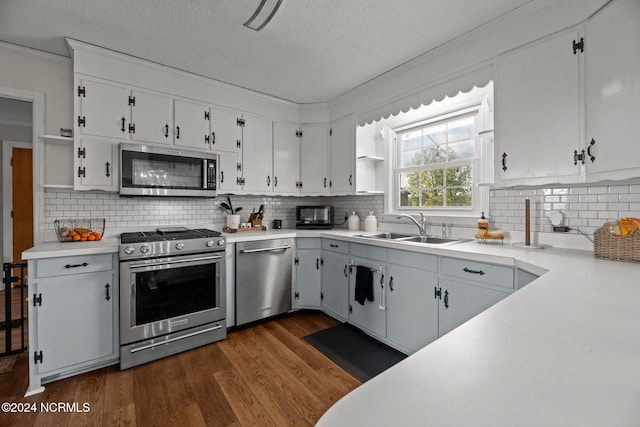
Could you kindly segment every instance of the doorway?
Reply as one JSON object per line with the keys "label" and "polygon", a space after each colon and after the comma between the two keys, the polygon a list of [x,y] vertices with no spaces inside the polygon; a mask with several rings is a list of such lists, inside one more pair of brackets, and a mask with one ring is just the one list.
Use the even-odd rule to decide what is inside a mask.
{"label": "doorway", "polygon": [[32,151],[31,147],[26,148],[23,144],[11,146],[11,154],[10,165],[12,178],[11,189],[11,202],[12,236],[12,262],[16,263],[25,261],[22,258],[22,252],[33,246],[33,190],[32,167]]}

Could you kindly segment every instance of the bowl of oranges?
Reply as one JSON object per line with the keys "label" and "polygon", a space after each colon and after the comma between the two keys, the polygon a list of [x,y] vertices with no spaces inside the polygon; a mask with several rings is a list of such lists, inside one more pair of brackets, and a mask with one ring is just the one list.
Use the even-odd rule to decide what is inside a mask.
{"label": "bowl of oranges", "polygon": [[56,234],[60,242],[73,242],[96,241],[101,240],[105,229],[105,218],[92,218],[86,219],[69,219],[55,220],[54,223]]}

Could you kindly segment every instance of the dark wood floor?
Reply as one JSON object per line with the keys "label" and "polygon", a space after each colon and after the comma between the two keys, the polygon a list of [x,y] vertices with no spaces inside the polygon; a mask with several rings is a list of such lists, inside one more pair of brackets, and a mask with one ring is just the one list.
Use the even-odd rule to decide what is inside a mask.
{"label": "dark wood floor", "polygon": [[304,311],[291,314],[249,327],[230,332],[225,340],[157,361],[122,371],[115,366],[47,384],[43,393],[28,398],[22,397],[28,385],[27,354],[22,354],[12,372],[0,375],[0,403],[9,402],[51,403],[62,402],[78,403],[80,410],[85,402],[90,406],[89,412],[0,414],[0,426],[228,426],[298,426],[313,425],[330,406],[360,383],[304,341],[303,336],[337,324],[337,320],[318,312]]}

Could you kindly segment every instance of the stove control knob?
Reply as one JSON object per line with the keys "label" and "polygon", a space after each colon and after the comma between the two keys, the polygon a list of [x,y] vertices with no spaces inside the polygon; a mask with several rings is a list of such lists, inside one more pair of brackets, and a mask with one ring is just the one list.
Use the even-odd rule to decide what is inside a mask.
{"label": "stove control knob", "polygon": [[144,254],[146,254],[150,251],[150,247],[145,245],[140,247],[140,251]]}
{"label": "stove control knob", "polygon": [[212,240],[210,240],[206,242],[206,246],[209,247],[213,247],[214,245],[214,241]]}
{"label": "stove control knob", "polygon": [[135,250],[135,248],[133,247],[128,247],[124,248],[124,253],[128,255],[132,254]]}
{"label": "stove control knob", "polygon": [[183,249],[184,247],[184,243],[176,243],[175,246],[176,249],[179,250]]}
{"label": "stove control knob", "polygon": [[218,240],[217,243],[218,246],[223,246],[225,245],[225,241],[223,240]]}

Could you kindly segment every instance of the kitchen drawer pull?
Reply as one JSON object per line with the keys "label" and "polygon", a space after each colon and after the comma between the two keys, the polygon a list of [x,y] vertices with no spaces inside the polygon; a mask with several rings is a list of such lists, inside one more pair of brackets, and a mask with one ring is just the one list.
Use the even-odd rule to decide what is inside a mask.
{"label": "kitchen drawer pull", "polygon": [[85,262],[81,263],[83,264],[76,264],[70,265],[72,264],[67,264],[63,267],[67,269],[71,268],[84,267],[88,266],[89,264]]}
{"label": "kitchen drawer pull", "polygon": [[122,125],[121,130],[124,134],[125,130],[125,117],[122,117],[121,122],[122,120]]}
{"label": "kitchen drawer pull", "polygon": [[160,265],[161,266],[184,263],[214,260],[222,259],[222,255],[217,255],[211,256],[192,258],[182,259],[179,258],[172,261],[162,261],[152,262],[141,264],[131,264],[129,267],[130,270],[142,268],[152,267]]}
{"label": "kitchen drawer pull", "polygon": [[508,168],[507,169],[506,162],[507,155],[508,154],[504,153],[502,155],[502,169],[505,173],[506,172]]}
{"label": "kitchen drawer pull", "polygon": [[267,176],[267,180],[266,180],[268,188],[270,186],[271,180],[270,176]]}
{"label": "kitchen drawer pull", "polygon": [[485,273],[484,271],[480,270],[472,270],[465,267],[464,269],[463,267],[463,271],[467,273],[474,274],[484,275]]}
{"label": "kitchen drawer pull", "polygon": [[330,247],[334,248],[338,248],[340,246],[335,244],[330,244]]}
{"label": "kitchen drawer pull", "polygon": [[221,178],[220,183],[224,183],[224,171],[220,171]]}
{"label": "kitchen drawer pull", "polygon": [[448,290],[445,290],[444,297],[444,303],[445,309],[448,309],[449,307],[449,294]]}
{"label": "kitchen drawer pull", "polygon": [[110,290],[109,292],[110,286],[108,283],[105,286],[106,292],[106,296],[105,298],[108,302],[111,299],[110,294]]}
{"label": "kitchen drawer pull", "polygon": [[110,163],[108,162],[105,163],[106,171],[105,176],[108,177],[112,176],[111,175],[110,170]]}
{"label": "kitchen drawer pull", "polygon": [[345,265],[344,270],[344,276],[347,277],[348,277],[347,268],[348,270],[348,265]]}
{"label": "kitchen drawer pull", "polygon": [[394,291],[393,284],[393,276],[390,276],[389,281],[389,288],[392,293]]}
{"label": "kitchen drawer pull", "polygon": [[165,138],[168,138],[169,132],[169,125],[167,124],[165,124],[165,130],[164,134]]}
{"label": "kitchen drawer pull", "polygon": [[591,152],[592,147],[596,144],[596,142],[592,137],[592,139],[588,148],[587,149],[587,154],[592,162],[593,164],[596,158]]}
{"label": "kitchen drawer pull", "polygon": [[176,126],[176,139],[180,139],[180,127],[178,126]]}
{"label": "kitchen drawer pull", "polygon": [[222,325],[216,325],[214,327],[194,332],[181,336],[159,341],[159,342],[146,345],[140,347],[132,348],[130,349],[130,353],[135,353],[139,351],[150,349],[158,346],[167,344],[173,342],[199,335],[205,333],[214,331],[222,328]]}
{"label": "kitchen drawer pull", "polygon": [[249,249],[244,249],[240,251],[243,253],[254,253],[271,251],[282,250],[291,249],[291,246],[287,245],[283,245],[285,246],[271,247],[267,248]]}

